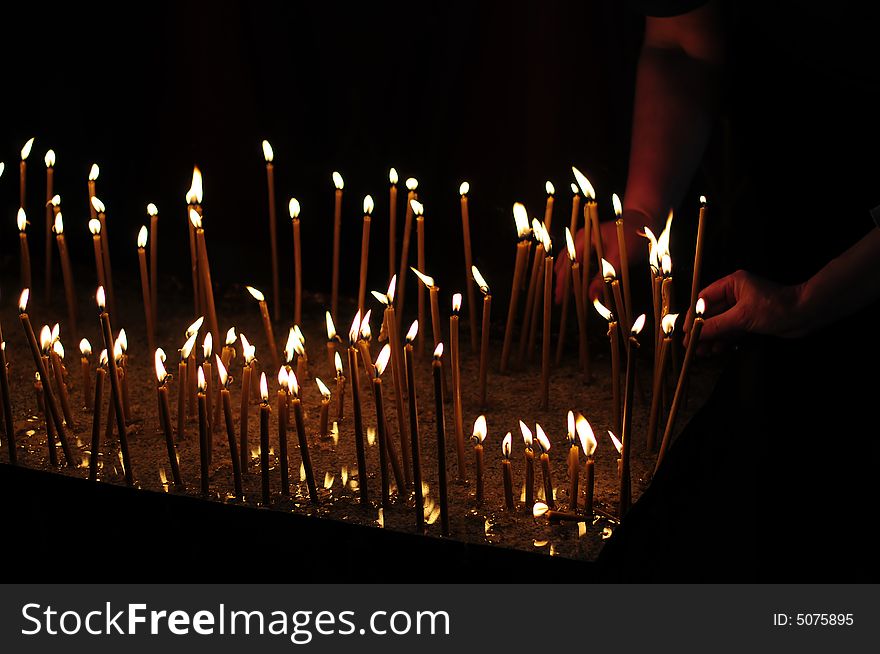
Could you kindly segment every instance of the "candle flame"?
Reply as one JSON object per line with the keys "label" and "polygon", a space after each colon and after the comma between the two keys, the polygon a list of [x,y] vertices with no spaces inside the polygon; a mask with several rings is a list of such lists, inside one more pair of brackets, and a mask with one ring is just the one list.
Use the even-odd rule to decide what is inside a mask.
{"label": "candle flame", "polygon": [[662,260],[663,255],[670,254],[670,244],[671,226],[673,218],[673,211],[671,208],[668,214],[666,223],[664,228],[657,240],[658,252],[658,259]]}
{"label": "candle flame", "polygon": [[330,312],[326,310],[325,315],[326,330],[328,341],[332,341],[337,340],[337,332]]}
{"label": "candle flame", "polygon": [[702,297],[699,297],[695,305],[695,312],[698,317],[700,317],[704,315],[706,307],[706,303]]}
{"label": "candle flame", "polygon": [[209,362],[213,352],[213,337],[210,331],[206,333],[203,342],[203,356],[205,361]]}
{"label": "candle flame", "polygon": [[339,352],[335,352],[334,358],[335,368],[337,373],[337,377],[342,376],[343,372],[343,366],[342,359]]}
{"label": "candle flame", "polygon": [[431,288],[435,287],[434,278],[424,274],[412,266],[411,269],[416,275],[419,279],[426,287]]}
{"label": "candle flame", "polygon": [[535,502],[533,509],[533,514],[534,518],[539,518],[546,514],[549,510],[548,505],[542,502]]}
{"label": "candle flame", "polygon": [[571,167],[577,183],[585,197],[589,200],[595,200],[596,195],[593,186],[584,174],[575,167]]}
{"label": "candle flame", "polygon": [[642,330],[646,322],[646,318],[645,314],[641,314],[634,322],[631,329],[631,335],[635,336],[639,334]]}
{"label": "candle flame", "polygon": [[2,175],[5,170],[5,162],[0,161],[0,177],[2,177]]}
{"label": "candle flame", "polygon": [[668,253],[664,253],[662,257],[661,264],[661,270],[664,276],[670,276],[672,273],[672,263],[670,255]]}
{"label": "candle flame", "polygon": [[540,424],[536,424],[536,437],[540,448],[542,453],[548,452],[551,448],[551,444]]}
{"label": "candle flame", "polygon": [[571,445],[575,445],[575,420],[573,411],[569,410],[567,413],[567,435]]}
{"label": "candle flame", "polygon": [[470,185],[469,187],[469,182],[465,181],[461,183],[459,190],[460,195],[463,196],[467,195],[469,191]]}
{"label": "candle flame", "polygon": [[485,439],[487,435],[487,423],[485,415],[480,415],[475,420],[473,428],[472,439],[476,444],[481,444]]}
{"label": "candle flame", "polygon": [[96,181],[98,178],[100,173],[100,169],[97,163],[93,163],[90,168],[88,179],[90,181]]}
{"label": "candle flame", "polygon": [[113,357],[117,364],[121,364],[124,352],[121,341],[118,337],[114,344],[113,351]]}
{"label": "candle flame", "polygon": [[123,353],[128,351],[128,344],[127,335],[125,329],[120,329],[120,331],[117,340]]}
{"label": "candle flame", "polygon": [[300,357],[305,357],[304,341],[297,338],[295,328],[290,332],[293,337],[291,341],[292,348],[295,354]]}
{"label": "candle flame", "polygon": [[516,202],[513,206],[513,212],[518,238],[522,240],[528,237],[530,229],[528,215],[526,208],[522,203]]}
{"label": "candle flame", "polygon": [[298,325],[294,324],[292,328],[294,334],[299,342],[304,346],[305,344],[305,338],[303,334]]}
{"label": "candle flame", "polygon": [[218,377],[222,386],[226,389],[230,380],[229,377],[228,372],[219,355],[215,355],[215,361],[217,369]]}
{"label": "candle flame", "polygon": [[394,274],[391,279],[388,287],[386,292],[386,296],[388,299],[388,303],[392,304],[394,300],[396,292],[397,276],[398,275]]}
{"label": "candle flame", "polygon": [[247,291],[251,294],[251,296],[259,302],[265,302],[265,297],[263,293],[257,289],[251,286],[246,286]]}
{"label": "candle flame", "polygon": [[25,143],[21,150],[21,160],[23,161],[27,159],[30,154],[35,139],[36,138],[32,137]]}
{"label": "candle flame", "polygon": [[527,425],[521,420],[519,422],[520,429],[526,448],[531,449],[533,442],[533,436],[531,431]]}
{"label": "candle flame", "polygon": [[92,353],[92,349],[89,341],[85,338],[82,338],[79,344],[79,348],[81,353],[84,357],[89,357]]}
{"label": "candle flame", "polygon": [[293,370],[289,370],[287,379],[288,389],[294,396],[295,398],[299,398],[300,393],[300,389],[297,377]]}
{"label": "candle flame", "polygon": [[706,206],[707,204],[707,199],[705,195],[701,195],[699,199],[700,203],[702,206]]}
{"label": "candle flame", "polygon": [[607,321],[610,322],[614,321],[614,317],[612,312],[606,307],[602,303],[597,297],[593,302],[594,307],[599,314]]}
{"label": "candle flame", "polygon": [[271,163],[274,158],[274,153],[271,144],[266,139],[262,140],[262,145],[263,155],[266,163]]}
{"label": "candle flame", "polygon": [[541,222],[536,219],[538,218],[532,218],[531,223],[532,228],[531,228],[534,239],[540,244],[543,245],[544,236],[543,235],[543,227]]}
{"label": "candle flame", "polygon": [[161,385],[165,383],[168,377],[168,374],[164,365],[166,357],[164,350],[161,348],[157,348],[154,354],[154,363],[157,382]]}
{"label": "candle flame", "polygon": [[45,164],[47,168],[55,167],[56,157],[55,153],[53,149],[49,149],[46,153],[44,159]]}
{"label": "candle flame", "polygon": [[63,346],[60,340],[55,340],[52,346],[52,349],[55,354],[62,359],[63,359],[65,355],[65,351]]}
{"label": "candle flame", "polygon": [[202,365],[198,365],[197,380],[198,391],[201,393],[205,393],[207,386],[206,380]]}
{"label": "candle flame", "polygon": [[344,181],[342,176],[339,172],[335,171],[332,174],[332,179],[335,186],[337,190],[342,190],[344,187]]}
{"label": "candle flame", "polygon": [[649,242],[649,264],[655,274],[660,272],[660,251],[658,245],[658,241],[652,230],[648,226],[644,226],[645,239],[646,237]]}
{"label": "candle flame", "polygon": [[240,337],[242,345],[242,351],[245,362],[246,365],[250,365],[255,357],[255,346],[252,346],[248,341],[245,335],[241,332]]}
{"label": "candle flame", "polygon": [[147,212],[150,217],[154,217],[158,215],[158,210],[157,206],[153,203],[152,202],[147,205]]}
{"label": "candle flame", "polygon": [[195,345],[197,337],[197,332],[192,334],[187,337],[183,346],[180,350],[181,358],[185,360],[190,356]]}
{"label": "candle flame", "polygon": [[418,320],[414,320],[409,329],[406,335],[406,342],[411,344],[417,336],[419,325]]}
{"label": "candle flame", "polygon": [[57,235],[62,235],[64,230],[63,223],[63,219],[60,210],[55,216],[53,230]]}
{"label": "candle flame", "polygon": [[572,263],[576,262],[576,251],[575,244],[570,230],[567,226],[565,229],[566,246],[567,252],[569,258]]}
{"label": "candle flame", "polygon": [[472,264],[471,270],[472,276],[475,282],[478,286],[483,295],[490,295],[490,289],[486,281],[476,266]]}
{"label": "candle flame", "polygon": [[295,198],[291,198],[289,201],[289,213],[290,217],[294,220],[298,219],[301,209],[299,201]]}
{"label": "candle flame", "polygon": [[202,203],[203,195],[203,184],[201,171],[198,166],[194,166],[193,170],[191,186],[186,195],[186,200],[188,204],[200,205]]}
{"label": "candle flame", "polygon": [[675,313],[676,314],[667,314],[662,318],[661,322],[662,330],[666,336],[669,336],[672,332],[674,328],[674,325],[679,314]]}
{"label": "candle flame", "polygon": [[389,171],[389,181],[391,185],[396,185],[398,182],[398,174],[397,170],[392,166]]}
{"label": "candle flame", "polygon": [[413,177],[409,177],[405,183],[406,187],[409,191],[414,192],[418,187],[418,180]]}
{"label": "candle flame", "polygon": [[549,256],[552,250],[552,240],[548,231],[542,223],[541,228],[541,243],[544,249],[546,254]]}
{"label": "candle flame", "polygon": [[99,358],[99,365],[103,367],[107,366],[109,362],[108,354],[106,348],[101,351]]}
{"label": "candle flame", "polygon": [[371,339],[371,333],[372,335],[370,324],[371,314],[371,310],[367,310],[361,322],[360,329],[360,335],[361,339],[368,341]]}
{"label": "candle flame", "polygon": [[610,430],[607,432],[611,440],[616,451],[620,454],[622,450],[622,443]]}
{"label": "candle flame", "polygon": [[511,432],[507,432],[502,442],[502,452],[504,459],[509,459],[511,453],[512,441],[512,436]]}
{"label": "candle flame", "polygon": [[60,327],[59,323],[55,323],[52,328],[51,333],[52,340],[53,342],[57,341],[60,337]]}
{"label": "candle flame", "polygon": [[93,207],[98,214],[102,214],[105,213],[105,206],[103,202],[96,196],[92,196],[90,200]]}
{"label": "candle flame", "polygon": [[616,271],[613,265],[605,259],[603,258],[601,262],[603,278],[604,278],[605,282],[611,282],[615,280],[616,276]]}
{"label": "candle flame", "polygon": [[363,210],[366,215],[370,215],[373,211],[374,207],[374,202],[371,196],[369,194],[364,197],[363,204]]}
{"label": "candle flame", "polygon": [[[54,194],[48,204],[50,204],[54,207],[59,207],[61,203],[61,196],[58,194]],[[1,172],[0,172],[1,175],[3,173]]]}
{"label": "candle flame", "polygon": [[27,219],[25,210],[23,208],[19,208],[17,214],[17,225],[20,232],[24,232],[26,228],[27,224]]}
{"label": "candle flame", "polygon": [[576,428],[581,447],[587,457],[593,456],[597,446],[597,441],[590,425],[586,418],[582,415],[578,414],[576,422]]}
{"label": "candle flame", "polygon": [[277,377],[278,383],[281,389],[289,393],[289,387],[288,383],[289,379],[288,369],[284,366],[280,366]]}
{"label": "candle flame", "polygon": [[142,249],[146,247],[148,238],[148,233],[146,225],[142,225],[138,233],[137,242],[137,248]]}
{"label": "candle flame", "polygon": [[371,293],[382,305],[388,306],[389,302],[386,295],[378,291],[372,290]]}
{"label": "candle flame", "polygon": [[190,336],[197,333],[200,329],[204,321],[204,316],[201,316],[189,325],[185,332],[186,337]]}
{"label": "candle flame", "polygon": [[571,183],[570,186],[571,190],[574,195],[578,195],[579,191],[578,187],[575,183]]}
{"label": "candle flame", "polygon": [[320,378],[316,377],[315,380],[320,392],[322,396],[325,400],[329,400],[331,396],[330,390],[323,382]]}
{"label": "candle flame", "polygon": [[51,347],[52,343],[51,331],[48,325],[44,325],[40,332],[40,341],[41,349],[44,354],[48,354]]}
{"label": "candle flame", "polygon": [[410,202],[411,207],[415,216],[423,216],[424,208],[423,204],[417,200],[413,199]]}
{"label": "candle flame", "polygon": [[547,194],[550,195],[554,195],[555,193],[555,188],[551,181],[547,180],[545,183],[545,189]]}
{"label": "candle flame", "polygon": [[202,217],[195,209],[191,208],[189,210],[189,219],[194,228],[198,229],[202,229]]}
{"label": "candle flame", "polygon": [[380,377],[383,373],[389,360],[391,353],[390,344],[386,343],[379,354],[374,365],[375,369],[376,377]]}
{"label": "candle flame", "polygon": [[101,231],[101,222],[97,219],[90,219],[88,223],[88,227],[91,234],[95,235],[99,235]]}
{"label": "candle flame", "polygon": [[357,340],[359,332],[361,320],[361,315],[359,309],[352,322],[349,332],[349,339],[350,343],[354,343]]}
{"label": "candle flame", "polygon": [[268,385],[266,375],[263,371],[260,378],[260,385],[259,383],[261,398],[263,403],[268,403]]}
{"label": "candle flame", "polygon": [[614,212],[617,217],[620,217],[622,213],[622,206],[621,201],[619,197],[616,193],[612,193],[612,201]]}
{"label": "candle flame", "polygon": [[462,300],[462,293],[454,293],[452,300],[452,310],[454,314],[458,314],[461,306]]}
{"label": "candle flame", "polygon": [[105,291],[103,286],[98,286],[96,293],[96,302],[98,307],[101,312],[103,312],[106,306],[106,298]]}
{"label": "candle flame", "polygon": [[436,360],[440,360],[442,357],[444,349],[444,346],[442,342],[437,344],[433,353],[433,358]]}

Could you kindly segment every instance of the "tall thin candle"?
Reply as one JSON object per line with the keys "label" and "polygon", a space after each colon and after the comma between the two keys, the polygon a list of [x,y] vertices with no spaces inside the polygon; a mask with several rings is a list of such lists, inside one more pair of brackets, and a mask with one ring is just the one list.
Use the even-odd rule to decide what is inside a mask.
{"label": "tall thin candle", "polygon": [[168,396],[167,382],[171,376],[166,372],[164,364],[166,357],[165,352],[160,348],[155,351],[154,360],[157,379],[157,391],[160,422],[164,433],[169,463],[172,473],[172,479],[176,487],[181,487],[181,478],[172,429]]}
{"label": "tall thin candle", "polygon": [[19,208],[17,215],[17,225],[19,230],[20,250],[20,281],[23,288],[31,288],[31,264],[28,241],[26,230],[28,222],[24,208]]}
{"label": "tall thin candle", "polygon": [[274,170],[274,155],[272,147],[267,140],[262,140],[262,148],[266,166],[268,197],[269,223],[272,271],[273,287],[273,298],[274,318],[277,322],[280,318],[280,297],[278,251],[277,242],[277,223],[275,189]]}
{"label": "tall thin candle", "polygon": [[91,442],[89,460],[89,481],[97,481],[97,476],[98,462],[100,451],[101,408],[103,403],[103,393],[104,379],[106,376],[107,354],[106,350],[103,350],[100,355],[99,364],[96,371],[94,391],[93,418]]}
{"label": "tall thin candle", "polygon": [[54,168],[56,160],[55,151],[51,149],[46,152],[44,159],[46,167],[46,195],[45,218],[45,299],[47,303],[51,301],[52,269],[52,229],[54,221],[54,212],[51,201],[54,195]]}
{"label": "tall thin candle", "polygon": [[[111,394],[116,414],[117,427],[125,479],[128,486],[133,485],[133,472],[129,455],[127,435],[117,363],[115,356],[108,356],[108,363],[111,388]],[[100,312],[99,317],[102,329],[102,335],[105,347],[108,351],[108,355],[114,351],[114,346],[109,315],[106,310],[106,299],[103,287],[99,287],[96,296],[97,305]]]}
{"label": "tall thin candle", "polygon": [[241,470],[239,458],[237,451],[229,387],[232,378],[228,374],[226,366],[223,364],[222,357],[215,355],[220,383],[220,398],[223,408],[231,465],[233,470],[234,490],[237,497],[242,498],[243,496]]}
{"label": "tall thin candle", "polygon": [[515,203],[513,210],[514,218],[517,226],[518,240],[511,292],[500,363],[500,371],[503,373],[507,371],[513,332],[514,323],[516,319],[517,309],[523,278],[528,263],[530,231],[528,217],[525,207],[520,203]]}
{"label": "tall thin candle", "polygon": [[472,266],[472,277],[474,281],[479,287],[483,297],[482,323],[481,332],[480,359],[478,378],[479,382],[479,400],[481,408],[485,408],[487,404],[488,355],[491,318],[491,311],[492,297],[489,286],[476,266]]}
{"label": "tall thin candle", "polygon": [[621,458],[622,463],[621,468],[619,517],[624,518],[631,504],[631,461],[632,439],[633,393],[635,380],[637,352],[639,345],[637,337],[645,323],[645,314],[641,314],[633,324],[629,334],[629,340],[627,351],[626,385],[625,389],[621,438],[622,447]]}
{"label": "tall thin candle", "polygon": [[397,221],[397,194],[398,174],[395,168],[391,167],[389,171],[389,259],[389,277],[396,275],[396,243]]}
{"label": "tall thin candle", "polygon": [[472,434],[472,440],[474,443],[474,451],[476,475],[476,480],[475,499],[477,505],[481,505],[484,501],[483,462],[483,442],[487,435],[487,427],[485,415],[480,415],[475,421]]}
{"label": "tall thin candle", "polygon": [[54,223],[54,228],[61,266],[68,316],[68,320],[71,332],[75,336],[79,334],[77,322],[76,295],[71,266],[66,242],[64,233],[63,218],[60,210],[55,214]]}
{"label": "tall thin candle", "polygon": [[438,461],[438,474],[440,509],[441,529],[442,535],[448,536],[450,532],[449,527],[448,498],[446,458],[445,416],[442,380],[443,378],[442,367],[443,344],[439,343],[434,350],[432,365],[434,384],[435,410],[435,417],[437,433]]}
{"label": "tall thin candle", "polygon": [[368,482],[364,436],[360,395],[360,386],[357,342],[360,325],[360,313],[357,313],[354,319],[349,332],[349,343],[348,354],[349,372],[351,380],[352,411],[354,424],[355,442],[358,472],[358,485],[361,505],[365,506],[369,504]]}
{"label": "tall thin candle", "polygon": [[335,187],[334,220],[333,253],[332,285],[331,304],[331,314],[336,322],[338,318],[339,269],[340,263],[341,217],[344,181],[340,173],[333,171],[332,176]]}
{"label": "tall thin candle", "polygon": [[291,198],[289,202],[289,214],[292,222],[292,226],[294,249],[294,324],[301,324],[302,320],[302,268],[300,214],[301,209],[299,201],[295,198]]}
{"label": "tall thin candle", "polygon": [[404,351],[408,396],[409,422],[410,429],[413,473],[413,485],[415,496],[416,529],[420,531],[424,529],[424,504],[422,488],[422,480],[420,450],[420,434],[417,395],[415,383],[414,358],[412,343],[418,332],[418,321],[414,321],[406,334],[406,343]]}
{"label": "tall thin candle", "polygon": [[471,342],[471,351],[476,352],[478,346],[476,316],[476,302],[473,284],[474,280],[472,272],[473,268],[468,201],[469,183],[464,181],[459,188],[465,263],[466,273],[465,277],[467,297],[467,315],[470,326]]}
{"label": "tall thin candle", "polygon": [[147,228],[144,224],[139,231],[137,241],[137,250],[141,283],[142,298],[147,332],[148,347],[151,351],[155,351],[155,330],[153,320],[152,301],[149,286],[149,279],[147,267],[146,249],[148,234]]}
{"label": "tall thin candle", "polygon": [[155,204],[151,203],[147,207],[147,212],[150,218],[149,246],[150,250],[150,303],[154,324],[159,322],[158,311],[158,224],[159,218],[158,209]]}
{"label": "tall thin candle", "polygon": [[305,428],[303,410],[300,395],[300,388],[295,373],[291,372],[288,378],[288,385],[292,394],[292,405],[297,433],[298,441],[302,462],[305,472],[308,490],[311,502],[317,504],[319,500],[315,483],[315,479],[309,452],[307,434]]}
{"label": "tall thin candle", "polygon": [[458,477],[459,481],[468,479],[465,461],[463,424],[461,393],[461,380],[459,334],[459,311],[462,299],[462,295],[457,293],[453,295],[452,308],[452,313],[450,317],[450,342],[453,392],[453,415],[456,444],[456,450],[458,461]]}

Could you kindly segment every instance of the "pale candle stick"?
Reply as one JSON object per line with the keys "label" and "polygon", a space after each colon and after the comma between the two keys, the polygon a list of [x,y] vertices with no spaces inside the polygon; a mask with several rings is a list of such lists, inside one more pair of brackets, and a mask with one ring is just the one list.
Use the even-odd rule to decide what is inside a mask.
{"label": "pale candle stick", "polygon": [[593,513],[595,476],[595,467],[594,456],[597,445],[597,440],[589,423],[582,415],[578,414],[576,421],[576,429],[581,447],[586,457],[585,468],[586,477],[584,514],[590,517]]}
{"label": "pale candle stick", "polygon": [[[417,265],[420,270],[426,270],[426,260],[424,214],[424,208],[422,204],[415,199],[411,203],[416,220],[417,240]],[[426,319],[425,286],[419,286],[417,292],[418,321],[422,324],[426,324]],[[433,323],[433,315],[432,318],[432,325],[434,333],[434,344],[439,343],[441,339],[438,339],[437,332],[439,325]],[[424,353],[424,339],[420,338],[418,344],[419,350]]]}
{"label": "pale candle stick", "polygon": [[31,137],[24,145],[21,150],[20,171],[20,201],[19,205],[22,209],[26,209],[26,174],[27,166],[26,161],[30,154],[35,138]]}
{"label": "pale candle stick", "polygon": [[344,181],[340,173],[333,171],[332,176],[335,188],[334,217],[333,258],[331,304],[331,314],[336,322],[338,318],[338,303],[339,281],[341,226],[341,217]]}
{"label": "pale candle stick", "polygon": [[61,267],[68,315],[68,319],[71,331],[75,336],[79,334],[77,321],[76,298],[76,293],[75,288],[67,245],[64,233],[63,218],[60,210],[55,214],[54,225],[53,229],[56,235],[56,243],[58,248]]}
{"label": "pale candle stick", "polygon": [[638,336],[645,324],[645,314],[641,314],[633,324],[628,335],[627,358],[621,439],[622,447],[621,459],[622,459],[620,486],[619,518],[623,519],[630,507],[632,498],[631,473],[632,425],[634,390],[636,367],[637,351],[639,347]]}
{"label": "pale candle stick", "polygon": [[479,373],[478,377],[479,383],[479,399],[481,408],[485,408],[487,404],[487,392],[488,358],[492,297],[489,286],[476,266],[472,266],[472,278],[479,288],[483,296],[483,306],[481,336],[480,357]]}
{"label": "pale candle stick", "polygon": [[109,235],[107,227],[106,210],[104,203],[95,195],[91,200],[97,214],[97,218],[101,225],[101,233],[102,257],[108,304],[111,313],[115,313],[116,308],[109,243]]}
{"label": "pale candle stick", "polygon": [[553,212],[555,188],[551,181],[545,181],[545,188],[547,195],[545,207],[544,226],[548,233],[551,229]]}
{"label": "pale candle stick", "polygon": [[158,225],[159,215],[157,206],[152,203],[147,204],[147,212],[150,218],[149,249],[150,247],[150,301],[154,323],[155,324],[159,323],[158,308]]}
{"label": "pale candle stick", "polygon": [[530,243],[529,237],[531,233],[526,208],[520,203],[514,203],[513,212],[518,234],[518,240],[511,292],[500,363],[500,371],[503,373],[507,371],[513,332],[513,327],[516,320],[517,308],[523,279],[528,263]]}
{"label": "pale candle stick", "polygon": [[389,181],[390,185],[389,190],[389,277],[393,277],[396,272],[396,243],[397,221],[397,194],[398,174],[395,168],[391,167],[389,173]]}
{"label": "pale candle stick", "polygon": [[363,217],[360,268],[358,298],[358,310],[363,313],[365,309],[366,289],[368,269],[371,216],[374,206],[373,198],[369,195],[366,195],[363,201],[363,209],[364,213]]}
{"label": "pale candle stick", "polygon": [[294,324],[301,324],[302,318],[302,266],[300,222],[299,216],[301,209],[299,201],[295,198],[291,198],[289,202],[289,214],[292,222],[292,226],[294,247]]}
{"label": "pale candle stick", "polygon": [[92,235],[96,272],[98,284],[103,287],[105,283],[104,268],[103,263],[101,237],[101,224],[96,218],[90,220],[88,224],[89,229]]}
{"label": "pale candle stick", "polygon": [[31,265],[28,241],[26,230],[28,222],[24,208],[19,208],[17,215],[17,225],[19,230],[20,248],[20,283],[23,288],[31,288]]}
{"label": "pale candle stick", "polygon": [[622,205],[619,197],[616,193],[612,195],[612,203],[616,218],[615,222],[621,271],[621,280],[623,288],[623,302],[624,316],[626,324],[630,324],[630,320],[632,308],[628,256],[625,237],[624,224],[622,214]]}
{"label": "pale candle stick", "polygon": [[274,154],[271,144],[266,140],[262,140],[262,149],[266,165],[268,200],[271,259],[273,287],[273,298],[274,320],[280,320],[280,300],[279,269],[277,239],[277,223],[274,174]]}
{"label": "pale candle stick", "polygon": [[142,298],[147,334],[148,346],[150,351],[155,351],[155,341],[151,294],[150,293],[148,272],[147,267],[146,249],[148,234],[147,228],[144,224],[139,231],[137,239],[137,250],[141,283]]}
{"label": "pale candle stick", "polygon": [[91,200],[96,194],[96,181],[98,178],[100,173],[100,169],[97,163],[93,163],[90,168],[88,176],[88,201],[89,219],[97,219],[97,214]]}
{"label": "pale candle stick", "polygon": [[705,224],[707,212],[707,197],[701,194],[700,199],[700,204],[693,270],[693,274],[690,303],[689,306],[693,312],[695,309],[699,291],[703,250],[705,235]]}
{"label": "pale candle stick", "polygon": [[54,168],[56,161],[55,151],[51,149],[46,152],[44,159],[46,167],[46,194],[45,217],[45,300],[48,304],[51,300],[52,266],[52,229],[54,221],[54,212],[52,206],[52,199],[54,195]]}
{"label": "pale candle stick", "polygon": [[264,334],[267,340],[272,364],[274,369],[280,368],[280,361],[271,321],[265,297],[262,292],[255,288],[247,285],[246,288],[252,297],[258,302],[264,330]]}
{"label": "pale candle stick", "polygon": [[462,298],[461,294],[455,293],[452,299],[452,313],[450,317],[450,341],[453,395],[453,415],[458,463],[458,477],[459,481],[467,480],[467,471],[465,465],[464,439],[461,394],[461,381],[459,335],[459,318],[458,313],[460,309]]}
{"label": "pale candle stick", "polygon": [[468,199],[469,183],[464,181],[459,187],[462,225],[466,274],[467,304],[467,315],[470,326],[471,342],[471,351],[476,352],[478,347],[476,313],[476,300],[474,292],[472,269],[473,269]]}
{"label": "pale candle stick", "polygon": [[418,181],[414,178],[408,178],[406,181],[406,186],[408,190],[405,212],[405,222],[398,276],[399,286],[397,297],[396,313],[402,320],[404,317],[404,311],[406,296],[405,290],[406,286],[406,271],[409,266],[409,252],[412,228],[413,210],[412,200],[417,199],[417,195]]}

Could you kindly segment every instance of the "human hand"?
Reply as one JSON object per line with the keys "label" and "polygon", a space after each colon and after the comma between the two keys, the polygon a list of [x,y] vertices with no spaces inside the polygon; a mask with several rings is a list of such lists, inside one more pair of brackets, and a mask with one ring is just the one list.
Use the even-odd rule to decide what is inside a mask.
{"label": "human hand", "polygon": [[[706,304],[705,322],[702,329],[698,346],[698,353],[720,352],[729,343],[746,333],[772,335],[789,338],[803,335],[808,329],[808,318],[803,306],[803,285],[784,286],[741,269],[716,281],[704,289],[700,293]],[[693,315],[689,310],[685,325],[685,345],[689,339]]]}

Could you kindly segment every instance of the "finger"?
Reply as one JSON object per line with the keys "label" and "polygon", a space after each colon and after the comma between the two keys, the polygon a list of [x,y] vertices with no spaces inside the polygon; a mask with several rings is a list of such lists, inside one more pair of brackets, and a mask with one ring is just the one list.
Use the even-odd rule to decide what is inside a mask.
{"label": "finger", "polygon": [[706,304],[706,316],[711,316],[725,312],[730,308],[736,304],[736,276],[740,273],[734,273],[717,280],[705,288],[699,293],[699,297],[703,299]]}

